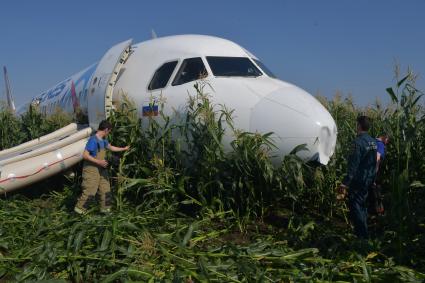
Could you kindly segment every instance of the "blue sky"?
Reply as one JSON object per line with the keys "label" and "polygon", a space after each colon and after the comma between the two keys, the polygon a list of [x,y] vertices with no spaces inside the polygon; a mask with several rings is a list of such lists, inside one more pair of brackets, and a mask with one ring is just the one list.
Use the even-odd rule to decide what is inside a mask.
{"label": "blue sky", "polygon": [[[404,72],[409,65],[419,76],[417,87],[425,92],[425,26],[424,22],[425,0],[373,1],[360,0],[286,1],[183,1],[137,1],[133,0],[119,1],[59,1],[47,0],[43,1],[1,0],[0,5],[0,65],[8,66],[9,74],[16,105],[20,105],[51,86],[99,60],[112,45],[132,37],[136,43],[150,38],[152,28],[160,36],[180,34],[204,34],[227,38],[241,45],[256,55],[281,79],[295,84],[314,95],[319,94],[332,98],[338,90],[345,95],[350,93],[358,105],[373,104],[377,98],[384,102],[389,101],[385,88],[394,84],[394,66],[397,61]],[[4,81],[0,80],[0,99],[4,100]]]}

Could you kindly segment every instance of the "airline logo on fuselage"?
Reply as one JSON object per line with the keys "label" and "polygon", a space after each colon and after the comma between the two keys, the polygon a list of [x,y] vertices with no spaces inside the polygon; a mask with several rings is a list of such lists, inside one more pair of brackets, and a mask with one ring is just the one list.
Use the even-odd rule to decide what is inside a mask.
{"label": "airline logo on fuselage", "polygon": [[78,101],[76,101],[76,87],[84,96],[88,93],[85,91],[89,82],[98,64],[94,64],[94,65],[90,67],[80,76],[74,79],[74,77],[68,78],[60,83],[54,87],[33,98],[31,102],[35,102],[38,104],[48,104],[54,100],[61,96],[60,105],[64,107],[68,104],[64,102],[68,100],[67,98],[71,98],[72,104],[74,107],[78,105]]}

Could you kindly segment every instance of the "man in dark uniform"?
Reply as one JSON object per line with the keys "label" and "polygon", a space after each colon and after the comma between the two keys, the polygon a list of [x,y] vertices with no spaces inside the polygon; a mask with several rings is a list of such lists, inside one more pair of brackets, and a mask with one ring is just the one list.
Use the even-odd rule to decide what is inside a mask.
{"label": "man in dark uniform", "polygon": [[352,145],[351,151],[348,160],[347,174],[338,189],[339,194],[336,198],[344,199],[348,188],[348,194],[350,214],[350,218],[354,227],[354,232],[359,238],[366,239],[368,238],[367,218],[367,204],[366,202],[369,188],[375,180],[376,172],[377,147],[376,140],[369,135],[368,131],[370,127],[370,121],[368,117],[364,116],[359,116],[357,119],[357,136]]}

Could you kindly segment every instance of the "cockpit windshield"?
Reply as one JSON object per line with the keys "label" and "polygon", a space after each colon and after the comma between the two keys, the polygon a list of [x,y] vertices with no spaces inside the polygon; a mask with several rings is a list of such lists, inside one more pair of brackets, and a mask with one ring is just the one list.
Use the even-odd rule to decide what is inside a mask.
{"label": "cockpit windshield", "polygon": [[237,77],[257,77],[262,75],[262,73],[248,58],[244,57],[225,57],[211,56],[207,56],[206,58],[214,75],[214,76]]}
{"label": "cockpit windshield", "polygon": [[254,61],[262,70],[264,72],[270,77],[275,78],[277,78],[263,63],[257,59],[252,58]]}

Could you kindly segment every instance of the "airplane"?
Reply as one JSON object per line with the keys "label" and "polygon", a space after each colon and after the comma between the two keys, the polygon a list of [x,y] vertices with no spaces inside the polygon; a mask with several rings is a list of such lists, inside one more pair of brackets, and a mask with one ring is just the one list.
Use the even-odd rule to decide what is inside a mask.
{"label": "airplane", "polygon": [[[159,111],[169,116],[176,116],[186,111],[188,94],[194,94],[194,84],[200,81],[208,82],[213,88],[209,93],[214,104],[223,105],[234,110],[234,127],[243,131],[263,133],[274,132],[273,138],[276,148],[271,154],[279,160],[300,144],[305,144],[307,149],[298,153],[301,158],[326,165],[334,152],[337,135],[337,129],[334,119],[322,104],[311,95],[299,87],[279,79],[254,55],[239,45],[229,40],[213,36],[199,35],[176,35],[156,38],[135,44],[129,39],[114,46],[107,51],[99,62],[66,79],[37,96],[17,110],[17,115],[27,111],[29,104],[37,105],[42,112],[48,115],[54,113],[58,107],[68,113],[79,113],[86,117],[92,130],[96,130],[100,121],[107,118],[123,98],[124,94],[136,104],[138,114],[142,119],[160,119]],[[32,141],[14,148],[0,152],[0,169],[9,163],[10,167],[6,177],[0,174],[0,187],[8,187],[12,190],[56,173],[80,161],[84,142],[91,133],[86,129],[83,135],[74,124],[69,132],[62,130],[61,134],[53,133],[39,141]],[[34,164],[42,162],[46,172],[42,172],[42,167],[27,169],[24,175],[29,175],[37,171],[41,171],[31,176],[35,180],[20,180],[18,175],[15,162],[29,161],[32,157]],[[65,145],[58,146],[57,143],[78,133],[79,137]],[[155,103],[160,97],[165,98],[165,104]],[[65,146],[75,146],[72,151],[66,153]],[[226,133],[227,140],[231,139],[230,133]],[[60,156],[52,154],[61,150]],[[65,161],[66,156],[75,156]],[[46,161],[50,153],[52,160]],[[58,168],[54,169],[54,161]]]}

